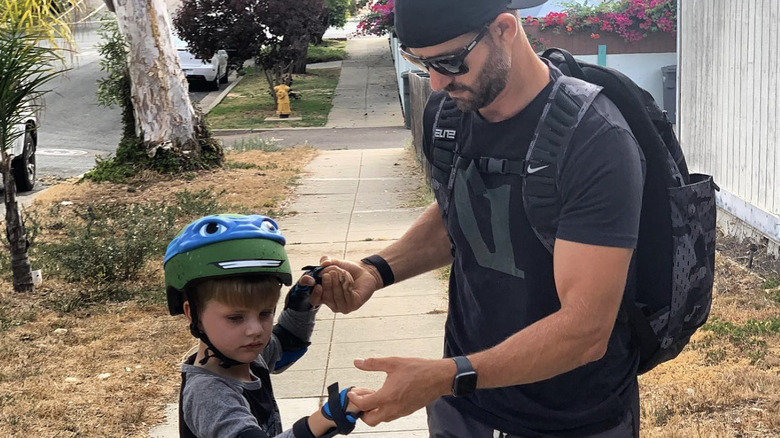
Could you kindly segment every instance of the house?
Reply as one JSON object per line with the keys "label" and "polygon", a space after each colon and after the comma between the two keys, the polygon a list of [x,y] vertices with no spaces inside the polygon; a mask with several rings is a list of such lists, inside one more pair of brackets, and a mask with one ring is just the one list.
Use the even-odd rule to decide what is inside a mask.
{"label": "house", "polygon": [[678,131],[690,169],[713,175],[721,190],[717,194],[720,228],[728,233],[765,244],[769,252],[777,255],[780,247],[780,66],[780,33],[777,28],[780,17],[780,3],[776,0],[752,0],[741,2],[726,0],[686,0],[678,2],[679,32],[679,120]]}

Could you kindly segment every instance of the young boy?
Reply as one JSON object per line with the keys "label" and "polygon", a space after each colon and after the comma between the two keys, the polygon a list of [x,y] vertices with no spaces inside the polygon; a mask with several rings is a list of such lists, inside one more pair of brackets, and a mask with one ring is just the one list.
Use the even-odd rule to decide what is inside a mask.
{"label": "young boy", "polygon": [[[339,392],[337,383],[329,388],[329,399],[322,409],[297,421],[291,429],[283,432],[278,407],[274,398],[269,373],[281,372],[301,357],[307,350],[317,310],[309,304],[310,287],[296,286],[289,292],[277,324],[273,324],[275,309],[280,296],[281,284],[291,285],[292,277],[288,259],[284,248],[285,240],[272,219],[259,215],[213,215],[196,220],[184,228],[168,246],[164,261],[165,281],[169,310],[172,315],[185,314],[190,322],[190,331],[199,341],[198,351],[183,362],[179,412],[180,436],[204,438],[306,438],[329,437],[339,433],[348,434],[353,429],[359,414],[348,401],[347,394],[350,390],[363,394],[371,391],[360,389],[346,389]],[[342,287],[349,287],[349,274],[328,269],[327,279],[340,277]],[[315,268],[306,273],[317,278],[321,268]]]}

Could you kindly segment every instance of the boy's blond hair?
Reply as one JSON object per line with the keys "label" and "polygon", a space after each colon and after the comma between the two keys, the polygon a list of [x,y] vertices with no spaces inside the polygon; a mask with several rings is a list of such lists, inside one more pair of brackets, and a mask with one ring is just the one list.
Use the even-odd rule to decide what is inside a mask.
{"label": "boy's blond hair", "polygon": [[209,279],[197,283],[194,288],[194,293],[188,294],[190,300],[194,300],[199,318],[208,301],[214,300],[229,306],[243,307],[255,309],[266,308],[275,308],[281,293],[281,284],[278,277],[267,275],[250,276]]}

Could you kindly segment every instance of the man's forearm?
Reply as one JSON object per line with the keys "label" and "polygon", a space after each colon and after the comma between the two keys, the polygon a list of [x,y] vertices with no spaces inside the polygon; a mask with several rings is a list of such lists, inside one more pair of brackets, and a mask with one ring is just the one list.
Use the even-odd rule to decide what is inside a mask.
{"label": "man's forearm", "polygon": [[588,329],[575,318],[566,312],[559,311],[529,326],[492,348],[469,356],[472,363],[479,376],[478,383],[479,388],[496,388],[538,382],[572,370],[586,364],[603,356],[603,334],[593,329]]}
{"label": "man's forearm", "polygon": [[445,228],[437,204],[433,203],[428,207],[400,239],[380,252],[379,255],[385,259],[392,269],[396,282],[412,277],[446,265],[452,262],[451,245],[448,234]]}

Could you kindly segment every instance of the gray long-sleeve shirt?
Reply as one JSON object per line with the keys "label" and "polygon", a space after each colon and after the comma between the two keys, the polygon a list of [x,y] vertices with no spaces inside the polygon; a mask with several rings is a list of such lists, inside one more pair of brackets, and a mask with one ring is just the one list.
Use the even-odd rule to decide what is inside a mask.
{"label": "gray long-sleeve shirt", "polygon": [[[182,393],[181,407],[185,423],[194,434],[201,438],[235,438],[239,433],[258,427],[270,437],[281,438],[296,438],[291,429],[282,432],[281,417],[270,386],[264,389],[262,379],[252,372],[252,382],[246,382],[216,374],[208,370],[184,362],[180,368],[186,380]],[[295,336],[308,342],[312,335],[317,308],[307,312],[298,312],[287,309],[280,315],[278,323]],[[275,363],[282,357],[283,352],[280,340],[273,334],[269,343],[252,365],[273,372]],[[263,409],[267,411],[256,416],[251,410],[246,394],[263,395]],[[264,421],[258,418],[267,417]]]}

